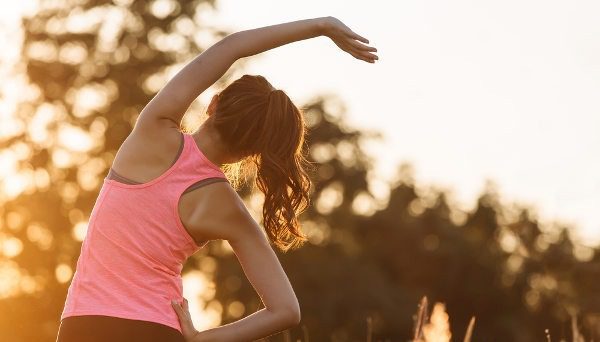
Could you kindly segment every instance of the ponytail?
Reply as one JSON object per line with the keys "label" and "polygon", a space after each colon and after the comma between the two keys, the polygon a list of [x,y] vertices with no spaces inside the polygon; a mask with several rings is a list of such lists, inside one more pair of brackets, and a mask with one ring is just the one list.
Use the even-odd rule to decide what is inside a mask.
{"label": "ponytail", "polygon": [[[308,239],[301,230],[298,217],[310,204],[311,181],[306,170],[311,166],[305,155],[305,140],[306,128],[303,115],[283,90],[273,88],[263,76],[244,75],[219,93],[214,112],[209,114],[209,119],[218,132],[231,153],[242,157],[241,165],[255,164],[252,170],[255,186],[265,195],[262,213],[264,229],[271,243],[284,252],[301,246]],[[246,166],[228,168],[228,173],[237,181],[240,172],[249,172],[250,168]],[[240,185],[235,181],[234,186]]]}

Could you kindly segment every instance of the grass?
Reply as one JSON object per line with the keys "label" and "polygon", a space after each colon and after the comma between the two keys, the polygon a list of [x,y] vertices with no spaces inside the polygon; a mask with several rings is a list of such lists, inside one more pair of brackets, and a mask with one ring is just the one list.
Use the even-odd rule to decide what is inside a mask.
{"label": "grass", "polygon": [[[432,315],[428,321],[427,314],[428,302],[426,297],[422,297],[415,321],[415,325],[414,334],[412,342],[450,342],[451,334],[449,327],[449,317],[445,310],[444,304],[438,303],[434,304]],[[582,334],[579,329],[576,316],[572,314],[571,319],[572,342],[586,342]],[[472,337],[475,324],[475,316],[473,316],[470,321],[465,334],[464,342],[470,342]],[[553,342],[548,330],[545,331],[547,342]],[[560,342],[567,342],[561,338]]]}
{"label": "grass", "polygon": [[[452,336],[449,323],[449,316],[446,312],[444,304],[439,302],[435,303],[431,312],[431,316],[429,316],[429,306],[427,297],[423,296],[420,302],[414,320],[413,339],[409,342],[450,342]],[[586,342],[578,327],[577,316],[571,316],[571,320],[572,342]],[[474,315],[468,324],[463,342],[471,342],[476,320]],[[366,342],[373,342],[373,326],[371,317],[366,318],[367,327]],[[302,324],[303,340],[299,339],[295,342],[309,342],[309,334],[306,326]],[[287,330],[282,333],[285,342],[292,342],[291,333]],[[548,330],[545,330],[546,342],[553,342]],[[556,342],[567,342],[563,338]],[[266,338],[260,341],[268,341]],[[380,340],[375,342],[382,342]]]}
{"label": "grass", "polygon": [[[449,321],[449,317],[445,310],[445,305],[442,303],[435,303],[430,317],[428,317],[428,302],[427,297],[423,297],[420,302],[415,322],[414,333],[412,342],[449,342],[452,335],[450,331]],[[475,317],[472,317],[465,336],[464,342],[470,342],[475,321]]]}

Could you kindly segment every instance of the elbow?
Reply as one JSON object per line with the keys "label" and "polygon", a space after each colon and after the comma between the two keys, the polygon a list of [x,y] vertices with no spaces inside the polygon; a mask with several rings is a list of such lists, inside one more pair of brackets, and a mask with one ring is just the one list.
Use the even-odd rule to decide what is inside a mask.
{"label": "elbow", "polygon": [[275,318],[276,316],[279,327],[283,329],[287,329],[295,326],[299,324],[301,319],[300,309],[297,303],[294,305],[289,305],[284,307],[280,307],[277,309],[266,309],[273,313]]}
{"label": "elbow", "polygon": [[282,316],[284,317],[286,327],[291,327],[295,326],[299,324],[301,320],[301,314],[300,310],[299,305],[294,305],[285,310],[285,312]]}

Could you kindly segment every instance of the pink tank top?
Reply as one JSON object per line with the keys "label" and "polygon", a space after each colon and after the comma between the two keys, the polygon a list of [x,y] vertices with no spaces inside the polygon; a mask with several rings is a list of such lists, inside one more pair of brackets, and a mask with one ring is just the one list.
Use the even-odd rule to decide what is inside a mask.
{"label": "pink tank top", "polygon": [[185,229],[178,215],[178,201],[181,195],[190,185],[207,178],[220,178],[227,182],[226,176],[219,167],[206,158],[193,139],[192,135],[182,133],[184,137],[183,150],[174,164],[160,176],[148,182],[139,184],[127,184],[105,178],[89,218],[88,228],[77,263],[75,273],[69,287],[61,318],[83,315],[101,315],[154,322],[166,325],[181,331],[180,323],[170,301],[174,299],[183,301],[181,270],[186,259],[203,247],[207,242],[199,246]]}

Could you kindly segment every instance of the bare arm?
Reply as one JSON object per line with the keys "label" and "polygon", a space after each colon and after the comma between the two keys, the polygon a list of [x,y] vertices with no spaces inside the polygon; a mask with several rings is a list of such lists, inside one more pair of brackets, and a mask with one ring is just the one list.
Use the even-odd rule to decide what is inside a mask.
{"label": "bare arm", "polygon": [[189,312],[185,312],[186,307],[174,306],[175,310],[178,314],[186,341],[202,342],[211,341],[250,341],[266,337],[289,328],[299,323],[300,319],[300,310],[298,301],[291,285],[275,253],[271,247],[263,231],[247,210],[244,203],[228,182],[218,182],[205,187],[207,197],[211,200],[204,203],[202,211],[211,215],[201,215],[203,219],[202,232],[191,231],[192,235],[201,235],[204,240],[224,239],[228,241],[237,257],[246,276],[266,307],[237,321],[215,328],[199,332],[194,329]]}
{"label": "bare arm", "polygon": [[204,91],[222,77],[225,73],[237,59],[255,55],[274,48],[293,42],[325,35],[332,39],[336,45],[356,58],[371,62],[376,56],[371,53],[377,49],[358,43],[356,39],[368,44],[367,39],[355,33],[337,19],[333,17],[320,17],[289,22],[236,32],[227,36],[204,51],[196,57],[174,76],[143,109],[139,117],[136,127],[156,127],[157,122],[179,125],[184,114],[193,101]]}

